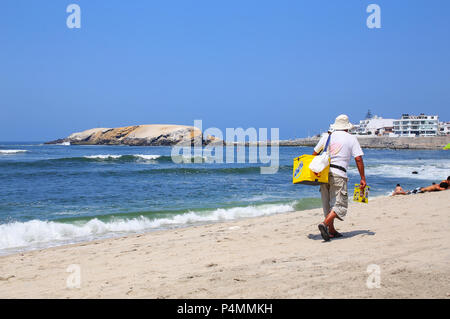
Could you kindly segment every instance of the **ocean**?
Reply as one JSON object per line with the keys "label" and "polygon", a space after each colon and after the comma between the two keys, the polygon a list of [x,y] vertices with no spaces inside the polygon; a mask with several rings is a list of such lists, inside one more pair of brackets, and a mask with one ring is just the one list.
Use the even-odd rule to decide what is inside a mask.
{"label": "ocean", "polygon": [[[171,160],[171,147],[90,146],[46,145],[39,143],[10,143],[0,142],[0,255],[97,239],[207,223],[281,213],[320,207],[321,203],[318,186],[292,185],[292,158],[305,154],[312,154],[312,147],[279,147],[280,165],[277,174],[260,175],[260,167],[269,165],[254,163],[186,163],[176,164]],[[450,155],[449,151],[411,150],[385,150],[365,149],[366,178],[371,188],[370,197],[387,196],[399,182],[406,190],[444,180],[450,173]],[[359,174],[353,162],[349,170],[349,191],[353,191],[353,184],[359,183]]]}

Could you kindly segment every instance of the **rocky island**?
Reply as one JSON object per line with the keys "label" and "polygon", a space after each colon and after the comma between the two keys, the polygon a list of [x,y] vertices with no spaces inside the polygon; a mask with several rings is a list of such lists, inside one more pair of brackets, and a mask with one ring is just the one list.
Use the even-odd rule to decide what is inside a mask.
{"label": "rocky island", "polygon": [[175,125],[168,125],[154,124],[152,125],[144,125],[130,126],[115,128],[95,128],[72,134],[68,137],[45,143],[48,144],[58,144],[69,143],[73,145],[119,145],[142,146],[166,146],[201,143],[203,145],[209,144],[215,142],[219,142],[216,138],[209,136],[204,139],[201,130],[193,126]]}

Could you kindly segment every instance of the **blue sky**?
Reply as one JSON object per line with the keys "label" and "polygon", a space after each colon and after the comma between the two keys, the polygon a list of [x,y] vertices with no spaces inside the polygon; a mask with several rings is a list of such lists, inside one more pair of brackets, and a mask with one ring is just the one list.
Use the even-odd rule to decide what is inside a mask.
{"label": "blue sky", "polygon": [[[375,0],[369,1],[346,0],[312,1],[219,0],[173,1],[54,0],[44,1],[2,0],[0,4],[0,141],[41,141],[64,137],[73,132],[95,127],[112,127],[140,124],[167,123],[193,125],[194,119],[202,119],[204,127],[280,127],[280,138],[300,137],[314,134],[323,129],[339,114],[346,113],[354,123],[363,118],[368,109],[381,116],[398,118],[404,112],[438,114],[444,120],[450,120],[450,1]],[[366,6],[376,2],[381,8],[382,29],[368,29],[366,25]],[[82,29],[68,29],[66,25],[66,7],[72,3],[80,4]]]}

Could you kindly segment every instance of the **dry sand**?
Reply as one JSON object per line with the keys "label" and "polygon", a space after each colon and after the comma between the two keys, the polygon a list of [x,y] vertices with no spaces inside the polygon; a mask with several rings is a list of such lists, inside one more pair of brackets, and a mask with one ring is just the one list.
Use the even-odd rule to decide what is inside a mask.
{"label": "dry sand", "polygon": [[[156,232],[124,238],[110,239],[0,257],[0,297],[9,298],[253,298],[450,298],[450,191],[376,199],[367,204],[351,204],[346,222],[338,222],[337,227],[346,237],[324,243],[318,233],[317,224],[322,218],[322,211],[318,209],[181,229]],[[68,289],[66,283],[69,274],[66,270],[71,263],[81,266],[81,287]],[[380,267],[380,288],[367,289],[367,266],[374,263]]]}

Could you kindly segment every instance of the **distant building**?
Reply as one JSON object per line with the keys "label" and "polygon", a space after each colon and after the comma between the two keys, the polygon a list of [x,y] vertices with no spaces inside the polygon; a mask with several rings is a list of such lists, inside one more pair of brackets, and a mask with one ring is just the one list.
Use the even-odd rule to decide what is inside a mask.
{"label": "distant building", "polygon": [[439,134],[439,120],[437,115],[425,115],[423,113],[417,116],[406,114],[402,115],[401,119],[393,121],[394,128],[394,132],[393,136],[435,136]]}
{"label": "distant building", "polygon": [[363,120],[360,120],[359,124],[355,125],[355,127],[349,133],[360,135],[366,135],[379,136],[388,135],[393,133],[394,123],[394,119],[386,119],[379,117],[375,115],[370,118],[367,118]]}
{"label": "distant building", "polygon": [[450,135],[450,122],[439,122],[439,135]]}

